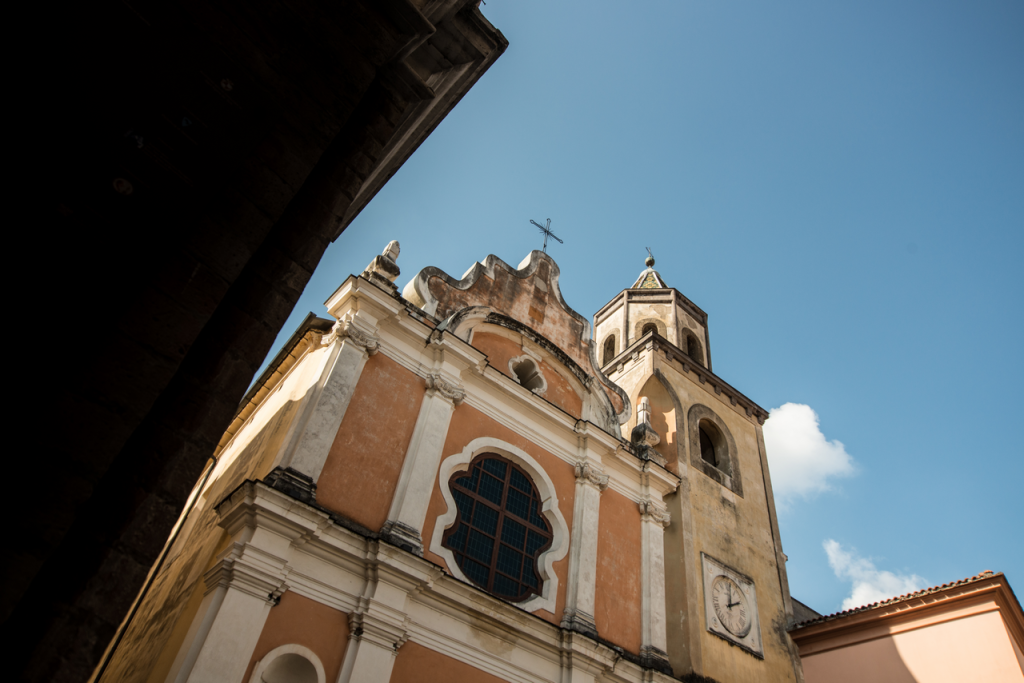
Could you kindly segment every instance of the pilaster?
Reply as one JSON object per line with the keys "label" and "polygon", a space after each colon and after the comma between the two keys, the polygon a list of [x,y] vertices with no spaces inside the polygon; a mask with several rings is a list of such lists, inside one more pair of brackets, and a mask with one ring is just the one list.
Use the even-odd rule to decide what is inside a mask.
{"label": "pilaster", "polygon": [[[609,476],[587,458],[575,464],[576,484],[574,502],[573,527],[571,535],[566,601],[561,623],[562,627],[594,638],[598,636],[594,618],[594,611],[596,587],[597,548],[599,524],[600,495],[608,486]],[[582,450],[586,453],[586,433],[579,435]]]}
{"label": "pilaster", "polygon": [[301,416],[294,423],[294,434],[279,457],[275,466],[297,472],[310,478],[315,485],[340,426],[368,357],[377,353],[380,348],[380,341],[370,326],[376,322],[363,315],[338,320],[329,334],[318,339],[319,345],[325,348],[317,381],[309,390]]}
{"label": "pilaster", "polygon": [[645,666],[671,674],[667,650],[667,636],[664,545],[664,530],[671,523],[671,517],[667,509],[661,501],[646,497],[638,503],[641,514],[642,570],[642,640],[641,655]]}
{"label": "pilaster", "polygon": [[207,591],[190,633],[189,645],[182,649],[173,679],[177,683],[215,683],[226,680],[241,680],[270,610],[286,589],[286,561],[244,543],[236,542],[215,566],[204,575]]}
{"label": "pilaster", "polygon": [[426,376],[427,388],[407,451],[387,521],[381,531],[382,537],[389,542],[423,556],[422,529],[441,458],[443,447],[454,408],[465,400],[466,395],[457,378],[434,372]]}

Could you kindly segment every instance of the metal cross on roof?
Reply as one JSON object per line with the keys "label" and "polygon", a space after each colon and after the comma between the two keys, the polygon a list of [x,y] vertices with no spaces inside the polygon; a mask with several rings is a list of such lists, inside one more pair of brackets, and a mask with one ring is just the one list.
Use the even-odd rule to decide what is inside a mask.
{"label": "metal cross on roof", "polygon": [[541,233],[544,234],[543,252],[546,253],[546,249],[548,237],[551,237],[561,244],[564,244],[563,240],[554,234],[550,229],[551,218],[547,218],[547,226],[543,226],[531,219],[530,222],[540,229]]}

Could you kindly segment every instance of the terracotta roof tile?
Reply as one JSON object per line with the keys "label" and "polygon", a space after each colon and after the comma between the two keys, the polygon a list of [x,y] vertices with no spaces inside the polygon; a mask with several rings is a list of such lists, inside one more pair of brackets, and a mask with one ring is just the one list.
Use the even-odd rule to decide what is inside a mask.
{"label": "terracotta roof tile", "polygon": [[977,575],[952,582],[928,588],[858,607],[818,617],[793,624],[789,629],[790,631],[807,626],[841,618],[873,609],[894,604],[954,587],[968,584],[990,578],[997,574],[991,570],[985,570]]}

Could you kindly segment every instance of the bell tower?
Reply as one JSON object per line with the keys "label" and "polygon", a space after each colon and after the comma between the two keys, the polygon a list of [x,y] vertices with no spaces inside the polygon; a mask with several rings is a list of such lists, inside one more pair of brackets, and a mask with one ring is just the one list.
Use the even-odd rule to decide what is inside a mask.
{"label": "bell tower", "polygon": [[606,370],[629,347],[653,330],[662,338],[680,349],[699,365],[711,369],[710,347],[707,326],[707,314],[677,290],[668,286],[654,267],[655,259],[650,255],[645,262],[646,268],[630,288],[624,290],[596,314],[594,327],[600,366]]}
{"label": "bell tower", "polygon": [[719,681],[803,681],[798,652],[785,628],[793,612],[762,432],[766,411],[712,372],[707,314],[676,289],[669,287],[655,267],[653,255],[635,282],[598,311],[594,320],[594,347],[603,374],[623,389],[633,407],[632,417],[621,426],[621,436],[648,468],[662,467],[680,478],[677,491],[665,497],[671,519],[664,536],[667,655],[675,675],[697,674]]}

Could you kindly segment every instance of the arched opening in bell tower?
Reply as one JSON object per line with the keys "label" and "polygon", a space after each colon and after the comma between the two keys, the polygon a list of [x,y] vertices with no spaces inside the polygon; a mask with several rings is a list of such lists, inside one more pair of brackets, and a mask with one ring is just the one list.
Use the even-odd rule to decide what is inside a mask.
{"label": "arched opening in bell tower", "polygon": [[707,433],[712,428],[703,423],[699,427],[699,437],[701,454],[701,458],[712,466],[717,467],[718,463],[713,438]]}
{"label": "arched opening in bell tower", "polygon": [[615,339],[614,335],[610,335],[604,342],[602,358],[602,365],[607,365],[616,356]]}
{"label": "arched opening in bell tower", "polygon": [[690,332],[685,332],[684,350],[687,356],[700,365],[704,367],[704,356],[702,347],[696,336]]}

